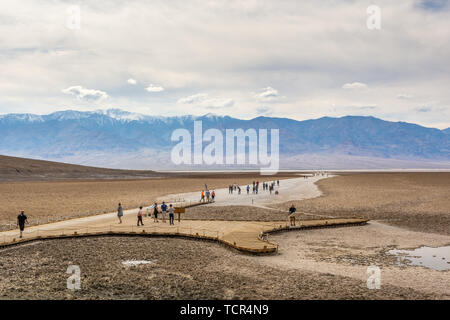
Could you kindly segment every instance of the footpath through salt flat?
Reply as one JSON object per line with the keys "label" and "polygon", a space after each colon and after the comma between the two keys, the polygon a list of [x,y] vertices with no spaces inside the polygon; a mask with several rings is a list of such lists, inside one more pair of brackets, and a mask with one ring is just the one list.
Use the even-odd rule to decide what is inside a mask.
{"label": "footpath through salt flat", "polygon": [[[302,177],[280,180],[280,185],[276,187],[272,194],[267,190],[262,190],[262,183],[267,182],[269,183],[274,182],[269,177],[259,180],[260,185],[258,194],[252,193],[252,181],[249,181],[250,191],[248,195],[246,189],[247,185],[240,185],[241,189],[241,194],[234,190],[231,195],[227,188],[215,189],[216,197],[215,202],[207,205],[212,206],[253,206],[264,207],[271,204],[280,203],[295,200],[300,200],[312,198],[320,196],[321,192],[315,184],[318,180],[326,178],[328,176],[315,176],[306,178]],[[158,198],[158,202],[170,199],[184,199],[185,203],[194,203],[199,201],[201,196],[201,191],[168,195]],[[278,190],[278,196],[274,193]],[[213,191],[209,185],[210,191]]]}
{"label": "footpath through salt flat", "polygon": [[[138,209],[124,211],[123,223],[119,225],[116,212],[93,216],[34,226],[27,228],[24,233],[24,238],[20,239],[18,230],[5,231],[0,233],[0,245],[15,243],[41,238],[79,236],[101,234],[115,234],[185,236],[216,240],[243,251],[256,252],[273,252],[277,250],[277,245],[266,241],[261,237],[263,233],[280,229],[290,229],[288,221],[273,221],[269,222],[255,221],[226,221],[204,220],[187,220],[175,221],[175,225],[169,225],[168,221],[154,222],[152,216],[144,217],[144,226],[137,226],[137,220],[136,216]],[[241,195],[228,193],[228,189],[216,189],[217,201],[207,206],[234,205],[245,205],[264,206],[268,204],[292,200],[309,198],[319,196],[320,192],[314,183],[320,177],[311,177],[307,179],[299,178],[280,180],[280,187],[274,188],[280,193],[276,195],[260,188],[259,194],[253,194],[247,195],[243,187]],[[300,228],[365,223],[364,219],[351,218],[347,219],[316,219],[299,221],[294,228]],[[162,196],[158,201],[184,198],[184,202],[179,204],[184,205],[190,202],[198,202],[199,192],[194,192],[183,194]]]}

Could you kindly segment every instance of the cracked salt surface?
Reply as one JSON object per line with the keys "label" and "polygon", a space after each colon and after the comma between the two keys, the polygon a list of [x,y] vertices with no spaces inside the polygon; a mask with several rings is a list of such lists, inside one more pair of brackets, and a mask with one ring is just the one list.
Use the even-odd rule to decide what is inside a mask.
{"label": "cracked salt surface", "polygon": [[435,248],[423,246],[412,250],[401,250],[395,249],[388,251],[388,255],[389,254],[397,256],[397,261],[398,265],[403,266],[407,265],[420,266],[440,271],[450,270],[450,246],[444,246]]}

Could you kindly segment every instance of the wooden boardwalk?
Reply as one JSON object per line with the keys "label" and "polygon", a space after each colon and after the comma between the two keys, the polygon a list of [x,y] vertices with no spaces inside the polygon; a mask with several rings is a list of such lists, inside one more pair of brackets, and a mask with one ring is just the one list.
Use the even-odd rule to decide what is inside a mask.
{"label": "wooden boardwalk", "polygon": [[98,216],[69,220],[26,228],[24,237],[20,240],[18,230],[0,232],[0,246],[7,246],[35,240],[102,235],[125,235],[158,236],[189,237],[208,240],[217,241],[241,251],[253,253],[272,253],[277,251],[279,245],[265,240],[264,234],[273,232],[311,228],[364,224],[369,220],[358,218],[348,218],[301,220],[297,222],[295,227],[290,227],[288,221],[263,222],[259,221],[229,221],[207,220],[187,220],[175,221],[175,225],[169,225],[168,219],[165,224],[161,220],[157,223],[153,222],[153,218],[144,217],[144,226],[137,227],[135,214],[128,214],[123,217],[123,223],[118,225],[116,214],[106,214]]}

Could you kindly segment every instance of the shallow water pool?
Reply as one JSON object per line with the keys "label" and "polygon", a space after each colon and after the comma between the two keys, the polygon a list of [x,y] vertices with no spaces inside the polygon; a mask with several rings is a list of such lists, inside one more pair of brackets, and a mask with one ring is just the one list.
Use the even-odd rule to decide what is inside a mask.
{"label": "shallow water pool", "polygon": [[153,264],[154,262],[146,260],[127,260],[122,262],[122,264],[126,266],[136,266],[146,264]]}
{"label": "shallow water pool", "polygon": [[389,254],[397,256],[397,261],[398,265],[403,266],[407,265],[420,266],[440,271],[450,270],[450,246],[444,246],[435,248],[423,246],[418,248],[410,250],[401,250],[395,249],[388,251],[388,255]]}

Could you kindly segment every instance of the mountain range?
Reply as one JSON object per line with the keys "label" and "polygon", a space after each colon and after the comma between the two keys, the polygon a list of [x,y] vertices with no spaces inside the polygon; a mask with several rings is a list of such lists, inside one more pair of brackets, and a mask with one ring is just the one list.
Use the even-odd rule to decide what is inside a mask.
{"label": "mountain range", "polygon": [[84,112],[71,110],[57,112],[46,115],[24,114],[12,114],[0,115],[0,154],[113,168],[134,169],[187,169],[172,164],[170,160],[170,151],[176,143],[171,141],[172,132],[181,127],[192,133],[195,120],[202,120],[203,131],[215,127],[224,133],[226,129],[280,129],[280,160],[282,168],[303,169],[348,169],[425,168],[450,168],[450,128],[441,130],[404,122],[391,122],[368,116],[347,116],[338,118],[326,117],[303,121],[284,118],[260,117],[248,120],[210,114],[199,116],[192,115],[169,117],[144,115],[115,109]]}

